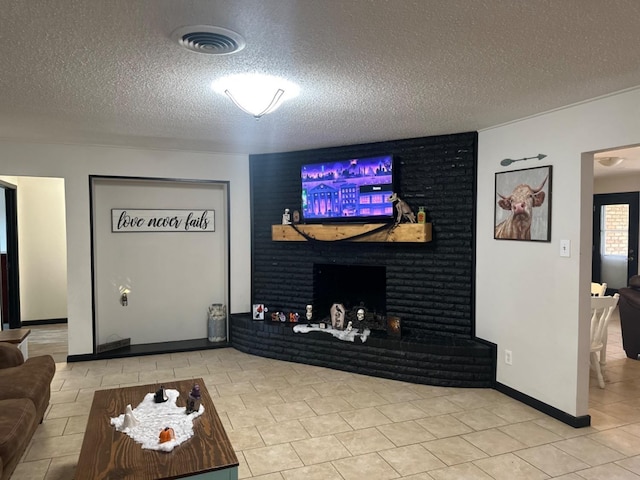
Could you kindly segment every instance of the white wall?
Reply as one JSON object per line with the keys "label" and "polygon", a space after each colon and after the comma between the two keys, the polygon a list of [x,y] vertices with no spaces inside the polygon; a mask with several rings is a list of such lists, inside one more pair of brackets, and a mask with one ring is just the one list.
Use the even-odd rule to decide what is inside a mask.
{"label": "white wall", "polygon": [[102,175],[217,180],[230,182],[231,287],[229,313],[250,312],[250,217],[248,156],[155,150],[147,150],[90,146],[35,144],[0,141],[0,175],[60,177],[64,179],[67,231],[67,254],[69,355],[76,355],[92,353],[91,256],[89,213],[89,175]]}
{"label": "white wall", "polygon": [[67,318],[67,280],[66,269],[67,264],[64,181],[59,178],[20,177],[17,181],[18,239],[20,290],[21,321]]}
{"label": "white wall", "polygon": [[594,180],[594,194],[609,193],[614,193],[635,192],[640,191],[640,173],[630,174],[600,177]]}
{"label": "white wall", "polygon": [[[588,413],[589,351],[589,288],[591,273],[591,237],[593,182],[593,155],[587,152],[640,143],[640,90],[633,90],[479,132],[479,154],[477,210],[476,336],[498,344],[497,381],[572,415],[580,416]],[[498,241],[493,239],[494,177],[495,172],[540,166],[553,164],[551,243]],[[501,159],[529,157],[541,153],[548,155],[543,161],[534,160],[518,163],[506,168],[499,165]],[[571,258],[559,257],[561,239],[571,240]],[[507,366],[503,361],[505,348],[513,351],[513,365]]]}

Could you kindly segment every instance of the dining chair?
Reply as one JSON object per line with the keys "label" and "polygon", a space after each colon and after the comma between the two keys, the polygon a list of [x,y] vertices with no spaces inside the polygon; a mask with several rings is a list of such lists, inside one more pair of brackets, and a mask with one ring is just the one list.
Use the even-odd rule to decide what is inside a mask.
{"label": "dining chair", "polygon": [[606,350],[607,344],[608,326],[612,313],[618,304],[619,294],[611,296],[597,296],[591,297],[591,317],[590,336],[591,340],[590,347],[590,364],[596,373],[600,389],[605,387],[604,378],[604,371],[606,363]]}
{"label": "dining chair", "polygon": [[607,283],[601,283],[591,282],[591,295],[594,296],[604,296],[607,288]]}

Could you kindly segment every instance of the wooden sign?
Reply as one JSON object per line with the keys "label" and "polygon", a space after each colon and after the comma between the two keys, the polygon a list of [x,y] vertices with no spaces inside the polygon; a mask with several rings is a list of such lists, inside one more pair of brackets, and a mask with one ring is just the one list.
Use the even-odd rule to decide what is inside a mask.
{"label": "wooden sign", "polygon": [[167,210],[151,209],[112,209],[112,232],[118,233],[131,232],[215,232],[215,210],[203,210],[171,209]]}

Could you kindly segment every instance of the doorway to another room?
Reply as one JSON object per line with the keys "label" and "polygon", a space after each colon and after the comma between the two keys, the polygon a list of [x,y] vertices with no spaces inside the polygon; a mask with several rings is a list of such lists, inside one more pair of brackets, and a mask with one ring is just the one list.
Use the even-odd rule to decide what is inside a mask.
{"label": "doorway to another room", "polygon": [[592,278],[594,282],[607,284],[607,295],[611,295],[628,285],[629,278],[638,274],[638,263],[637,259],[638,245],[639,211],[639,192],[594,194],[593,221],[593,243]]}
{"label": "doorway to another room", "polygon": [[20,328],[21,324],[19,279],[17,217],[17,190],[15,185],[0,180],[0,306],[0,321],[1,329]]}
{"label": "doorway to another room", "polygon": [[27,328],[31,330],[29,337],[29,354],[48,353],[53,355],[56,362],[65,361],[68,353],[67,328],[67,255],[65,190],[64,179],[45,177],[0,176],[0,251],[3,269],[0,278],[3,329]]}
{"label": "doorway to another room", "polygon": [[[620,289],[628,286],[630,277],[638,274],[638,260],[640,211],[640,146],[616,148],[596,153],[590,158],[593,163],[592,244],[591,282],[607,283],[606,296],[614,295]],[[605,388],[600,389],[594,371],[590,368],[589,412],[592,416],[609,415],[616,418],[624,408],[625,404],[638,395],[633,389],[634,382],[640,379],[640,362],[627,358],[623,347],[619,308],[617,306],[609,320],[606,351]],[[614,402],[609,401],[613,392],[618,400]]]}

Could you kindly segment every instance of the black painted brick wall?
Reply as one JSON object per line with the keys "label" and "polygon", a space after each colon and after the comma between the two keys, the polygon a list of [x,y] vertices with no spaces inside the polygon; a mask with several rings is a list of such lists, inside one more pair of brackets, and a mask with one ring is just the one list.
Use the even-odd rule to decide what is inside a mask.
{"label": "black painted brick wall", "polygon": [[[272,311],[296,311],[303,315],[305,305],[312,302],[312,271],[314,263],[385,265],[387,274],[387,314],[401,317],[404,338],[427,340],[434,336],[451,336],[469,338],[474,334],[473,291],[474,270],[475,192],[477,149],[477,132],[306,151],[250,156],[252,223],[252,303],[263,303]],[[427,220],[433,223],[433,241],[425,244],[274,242],[271,238],[271,224],[280,223],[284,208],[300,209],[300,168],[302,164],[328,160],[373,156],[393,153],[399,182],[399,194],[417,212],[419,206],[426,206]]]}

